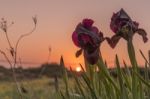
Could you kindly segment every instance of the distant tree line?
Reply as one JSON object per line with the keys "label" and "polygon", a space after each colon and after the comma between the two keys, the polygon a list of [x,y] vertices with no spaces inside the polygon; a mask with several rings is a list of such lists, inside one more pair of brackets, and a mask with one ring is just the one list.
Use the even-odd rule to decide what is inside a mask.
{"label": "distant tree line", "polygon": [[[62,68],[59,64],[55,63],[46,63],[42,64],[42,65],[38,67],[34,67],[26,68],[25,69],[21,67],[19,67],[15,69],[17,78],[18,80],[29,79],[35,79],[43,77],[56,77],[56,76],[60,78],[62,76],[62,72],[63,66]],[[12,76],[12,72],[10,68],[5,68],[4,66],[0,66],[0,80],[3,81],[9,80],[9,81],[13,80]],[[139,68],[139,72],[140,72],[142,76],[144,76],[146,71],[147,71],[147,72],[149,75],[149,79],[150,77],[150,71],[149,69],[147,70],[144,68]],[[112,76],[117,77],[117,73],[115,68],[113,69],[109,69]],[[132,73],[132,69],[130,67],[128,70],[124,68],[122,68],[125,73],[129,73],[128,72]],[[71,72],[71,71],[68,70],[69,77],[71,77],[71,74],[72,72],[77,74],[81,75],[82,73],[83,72],[78,73],[74,71]]]}

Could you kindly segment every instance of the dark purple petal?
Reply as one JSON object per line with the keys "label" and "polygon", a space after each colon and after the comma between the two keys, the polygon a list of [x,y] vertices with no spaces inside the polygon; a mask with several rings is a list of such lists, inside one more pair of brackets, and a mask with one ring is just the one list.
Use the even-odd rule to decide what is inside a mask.
{"label": "dark purple petal", "polygon": [[105,39],[102,32],[99,32],[100,43],[101,41],[102,43]]}
{"label": "dark purple petal", "polygon": [[83,26],[88,29],[90,29],[92,26],[94,22],[92,19],[84,19],[82,22]]}
{"label": "dark purple petal", "polygon": [[94,26],[93,26],[91,31],[94,33],[98,34],[99,32],[98,28]]}
{"label": "dark purple petal", "polygon": [[145,44],[148,40],[146,31],[143,29],[139,29],[138,28],[137,33],[142,36],[144,42]]}
{"label": "dark purple petal", "polygon": [[80,48],[85,49],[89,48],[87,49],[92,48],[94,47],[91,47],[95,45],[93,41],[93,40],[89,35],[85,34],[81,33],[83,34],[78,35],[78,37]]}
{"label": "dark purple petal", "polygon": [[[120,38],[121,37],[128,41],[128,40],[133,38],[133,34],[134,36],[135,32],[139,32],[137,33],[142,36],[144,42],[147,42],[148,40],[146,32],[142,29],[139,29],[139,23],[135,22],[137,21],[132,21],[131,19],[126,12],[122,9],[116,13],[114,13],[111,19],[110,27],[113,32],[115,32],[116,36],[112,37],[111,39],[107,38],[108,43],[109,43],[112,48],[115,47]],[[117,36],[118,34],[118,38]]]}
{"label": "dark purple petal", "polygon": [[84,56],[88,63],[94,65],[92,64],[96,64],[99,58],[99,48],[98,48],[96,49],[95,50],[95,51],[91,53],[86,50],[84,50]]}
{"label": "dark purple petal", "polygon": [[100,35],[98,28],[94,26],[92,26],[92,25],[94,21],[90,19],[84,19],[83,22],[78,24],[75,30],[75,34],[73,34],[73,40],[76,46],[77,45],[79,47],[84,49],[85,48],[89,48],[88,46],[90,45],[90,49],[92,45],[94,47],[92,48],[99,47],[100,43],[103,41],[103,37],[102,32]]}
{"label": "dark purple petal", "polygon": [[118,29],[117,25],[115,25],[111,23],[110,26],[111,30],[115,33],[117,33]]}
{"label": "dark purple petal", "polygon": [[130,18],[128,14],[123,10],[125,9],[121,9],[118,13],[118,15],[120,18],[121,19],[127,19],[128,20],[129,19],[130,21]]}
{"label": "dark purple petal", "polygon": [[132,24],[133,28],[133,32],[136,32],[139,26],[139,23],[135,21],[133,21],[133,26]]}
{"label": "dark purple petal", "polygon": [[113,37],[111,38],[106,37],[106,39],[109,45],[113,48],[114,48],[119,41],[121,37],[117,35],[113,35],[115,36],[111,36]]}
{"label": "dark purple petal", "polygon": [[73,32],[72,36],[72,40],[77,47],[80,47],[78,37],[78,33],[77,32]]}
{"label": "dark purple petal", "polygon": [[110,27],[113,32],[115,33],[119,32],[121,28],[125,25],[126,25],[130,22],[132,22],[130,18],[126,12],[122,9],[116,13],[114,13],[111,19]]}
{"label": "dark purple petal", "polygon": [[92,38],[88,35],[84,34],[81,34],[80,36],[83,43],[85,45],[88,43],[93,44]]}
{"label": "dark purple petal", "polygon": [[79,57],[82,53],[82,49],[80,49],[76,52],[75,56],[76,54],[76,57]]}

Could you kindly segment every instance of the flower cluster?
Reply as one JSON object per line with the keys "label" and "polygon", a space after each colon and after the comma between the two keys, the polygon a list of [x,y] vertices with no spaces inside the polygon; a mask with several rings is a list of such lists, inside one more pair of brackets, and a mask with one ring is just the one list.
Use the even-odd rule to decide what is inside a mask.
{"label": "flower cluster", "polygon": [[9,27],[13,24],[15,23],[13,22],[10,24],[8,24],[6,20],[3,18],[2,18],[0,22],[0,29],[2,29],[6,34],[8,27]]}
{"label": "flower cluster", "polygon": [[105,37],[104,39],[103,33],[99,31],[97,27],[93,26],[94,21],[91,19],[83,19],[83,21],[76,26],[75,30],[72,35],[72,39],[74,43],[77,47],[81,48],[78,52],[77,50],[76,57],[77,57],[81,55],[82,51],[84,51],[84,56],[87,61],[91,64],[95,64],[98,61],[99,57],[99,48],[101,43],[106,39],[109,45],[113,48],[114,48],[121,38],[123,38],[128,41],[132,41],[133,36],[136,32],[137,33],[142,36],[144,43],[148,41],[147,34],[144,29],[140,28],[139,29],[139,25],[136,21],[132,21],[131,19],[126,12],[122,9],[116,13],[114,13],[111,19],[111,21],[110,26],[111,30],[116,34],[110,38],[109,37]]}

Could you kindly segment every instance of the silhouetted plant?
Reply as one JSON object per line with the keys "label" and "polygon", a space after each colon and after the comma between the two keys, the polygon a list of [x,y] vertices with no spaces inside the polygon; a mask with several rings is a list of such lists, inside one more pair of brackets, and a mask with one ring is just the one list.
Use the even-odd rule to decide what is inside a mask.
{"label": "silhouetted plant", "polygon": [[11,43],[8,32],[9,27],[11,27],[14,23],[15,22],[11,22],[9,25],[8,22],[3,18],[2,17],[0,24],[0,28],[5,34],[6,38],[9,48],[10,55],[12,56],[13,61],[10,61],[10,59],[6,53],[7,52],[5,52],[1,50],[0,49],[0,53],[4,56],[6,60],[9,64],[12,70],[13,78],[17,88],[19,94],[22,99],[22,88],[24,87],[20,87],[20,85],[18,81],[17,80],[16,74],[15,71],[16,66],[18,62],[18,59],[17,54],[20,41],[25,37],[30,35],[35,31],[37,23],[37,18],[35,17],[31,18],[33,19],[34,26],[32,30],[29,32],[21,35],[18,39],[15,45],[12,45],[12,41]]}

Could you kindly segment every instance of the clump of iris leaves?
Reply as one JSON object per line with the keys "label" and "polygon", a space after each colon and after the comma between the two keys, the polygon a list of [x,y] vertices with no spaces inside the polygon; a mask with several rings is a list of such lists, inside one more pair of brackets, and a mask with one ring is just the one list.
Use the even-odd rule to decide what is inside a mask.
{"label": "clump of iris leaves", "polygon": [[150,82],[148,70],[150,69],[148,65],[150,65],[148,61],[145,57],[141,50],[140,52],[141,54],[142,55],[146,62],[145,64],[144,75],[141,75],[139,67],[131,68],[131,69],[127,66],[125,62],[124,63],[124,70],[120,67],[120,63],[117,54],[115,60],[116,66],[115,70],[116,70],[117,77],[112,76],[110,72],[102,58],[100,59],[99,60],[97,64],[95,65],[86,64],[86,68],[85,69],[80,65],[83,71],[80,77],[78,74],[72,73],[74,82],[74,87],[71,87],[73,86],[69,84],[69,79],[67,70],[64,65],[63,58],[61,58],[60,63],[60,65],[64,67],[63,72],[62,71],[63,76],[62,76],[65,86],[65,90],[59,90],[57,93],[57,99],[102,99],[150,99]]}

